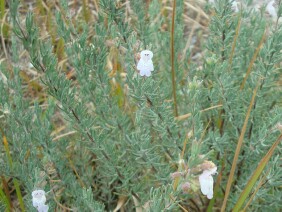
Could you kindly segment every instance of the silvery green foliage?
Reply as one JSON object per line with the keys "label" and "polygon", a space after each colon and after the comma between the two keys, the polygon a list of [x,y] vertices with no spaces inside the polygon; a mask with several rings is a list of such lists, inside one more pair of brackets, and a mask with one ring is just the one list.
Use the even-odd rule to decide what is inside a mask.
{"label": "silvery green foliage", "polygon": [[82,188],[79,193],[80,193],[81,196],[82,197],[77,200],[76,208],[77,206],[78,211],[95,211],[100,212],[104,211],[104,206],[100,203],[96,201],[95,200],[94,195],[93,197],[93,192],[91,188],[85,189],[87,188]]}
{"label": "silvery green foliage", "polygon": [[[233,158],[238,138],[241,132],[248,105],[255,87],[260,81],[258,93],[252,110],[238,164],[235,174],[235,179],[229,202],[229,208],[236,201],[240,192],[245,186],[253,171],[254,171],[262,157],[277,138],[280,132],[274,127],[282,117],[280,92],[277,86],[279,82],[277,77],[281,71],[281,53],[282,45],[278,40],[282,39],[282,31],[280,26],[271,25],[271,20],[265,20],[259,13],[248,11],[242,11],[242,15],[235,15],[230,12],[229,4],[222,1],[217,4],[215,9],[216,15],[212,18],[212,22],[210,26],[211,34],[207,46],[210,55],[215,58],[214,62],[204,64],[203,71],[204,84],[203,95],[208,95],[204,104],[214,104],[223,103],[223,109],[218,113],[213,113],[206,117],[206,120],[215,120],[218,124],[218,130],[210,131],[207,136],[207,145],[214,148],[219,158],[224,158],[227,166],[226,171],[228,175],[230,169],[229,164]],[[281,193],[277,187],[269,180],[273,177],[275,178],[282,175],[277,168],[277,164],[270,162],[267,167],[276,173],[274,176],[268,175],[267,180],[255,199],[250,207],[251,211],[261,210],[265,210],[270,204],[272,209],[278,209],[280,204],[273,204],[273,200],[280,201],[282,197]],[[252,71],[246,82],[244,89],[240,90],[240,86],[242,82],[252,58],[261,39],[264,33],[268,35],[264,43],[253,66]],[[237,41],[232,63],[230,66],[229,60],[236,28],[240,17],[242,22]],[[261,192],[269,197],[261,201],[262,196]],[[219,120],[224,122],[218,123]]]}
{"label": "silvery green foliage", "polygon": [[[116,1],[100,0],[99,14],[95,23],[85,24],[80,21],[76,27],[63,15],[70,16],[66,2],[61,1],[63,13],[55,13],[58,36],[65,42],[65,53],[68,59],[66,67],[59,66],[51,40],[40,38],[41,29],[32,13],[28,13],[24,25],[19,19],[18,13],[19,1],[13,0],[11,4],[11,22],[13,26],[12,47],[13,68],[1,63],[0,100],[0,130],[7,137],[14,165],[9,168],[2,141],[0,145],[0,173],[7,178],[17,178],[21,183],[25,205],[28,211],[34,211],[30,195],[36,184],[41,184],[41,188],[49,192],[48,205],[51,211],[59,207],[57,202],[76,210],[110,211],[115,208],[120,196],[127,196],[125,210],[132,211],[137,207],[132,197],[138,197],[139,204],[148,211],[179,210],[179,204],[191,210],[204,210],[209,204],[201,193],[199,187],[187,194],[178,190],[174,191],[170,173],[176,172],[184,141],[188,133],[193,132],[187,143],[184,159],[191,169],[202,163],[200,154],[217,164],[219,173],[224,163],[223,179],[218,193],[213,195],[218,203],[215,207],[220,207],[238,138],[240,134],[253,90],[261,78],[258,92],[248,125],[228,205],[231,209],[260,160],[280,133],[275,127],[282,117],[280,92],[277,87],[278,77],[281,72],[282,29],[268,24],[264,18],[254,11],[244,11],[234,14],[230,0],[216,1],[209,29],[210,33],[206,43],[202,64],[189,59],[193,56],[189,49],[186,55],[182,54],[187,38],[182,16],[185,11],[183,1],[177,1],[177,7],[175,37],[175,65],[177,84],[178,107],[181,114],[191,113],[191,116],[183,121],[176,121],[173,115],[171,98],[172,90],[170,74],[170,32],[162,27],[169,24],[169,20],[157,17],[162,8],[160,1],[154,0],[147,6],[141,1],[130,1],[130,11],[137,19],[126,20],[125,9]],[[281,200],[281,161],[277,152],[268,165],[267,180],[250,205],[250,210],[279,209]],[[19,51],[23,46],[28,53],[32,64],[40,79],[33,79],[42,86],[41,94],[34,100],[29,94],[28,85],[21,77],[19,63]],[[150,49],[154,54],[154,71],[150,77],[144,78],[137,73],[134,55],[143,49]],[[255,61],[253,69],[246,82],[244,89],[240,91],[240,87],[250,62],[265,30],[269,26],[266,39]],[[235,31],[240,15],[242,23],[231,66],[229,63]],[[111,75],[107,67],[113,56],[119,67]],[[75,132],[59,139],[55,131],[62,127],[66,127],[62,133]],[[199,111],[221,104],[223,107],[203,112]],[[73,78],[65,77],[70,70],[75,73]],[[0,211],[6,207],[0,199]],[[107,45],[108,40],[113,41],[111,45]]]}

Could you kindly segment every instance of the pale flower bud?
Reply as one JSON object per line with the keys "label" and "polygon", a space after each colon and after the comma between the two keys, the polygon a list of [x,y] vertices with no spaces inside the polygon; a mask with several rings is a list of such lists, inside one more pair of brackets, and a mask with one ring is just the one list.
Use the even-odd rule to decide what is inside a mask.
{"label": "pale flower bud", "polygon": [[187,193],[190,188],[190,183],[188,182],[186,182],[182,184],[181,187],[182,191],[186,193]]}
{"label": "pale flower bud", "polygon": [[185,162],[183,159],[179,159],[178,164],[179,162],[179,166],[181,166],[186,163]]}
{"label": "pale flower bud", "polygon": [[200,166],[201,169],[204,170],[208,170],[213,168],[216,167],[214,163],[210,161],[205,160]]}
{"label": "pale flower bud", "polygon": [[280,131],[281,133],[282,131],[282,125],[279,121],[276,125],[276,129]]}
{"label": "pale flower bud", "polygon": [[193,131],[189,131],[187,134],[187,138],[190,139],[193,135]]}
{"label": "pale flower bud", "polygon": [[170,175],[173,180],[184,175],[183,174],[182,172],[173,172],[175,173],[171,173]]}

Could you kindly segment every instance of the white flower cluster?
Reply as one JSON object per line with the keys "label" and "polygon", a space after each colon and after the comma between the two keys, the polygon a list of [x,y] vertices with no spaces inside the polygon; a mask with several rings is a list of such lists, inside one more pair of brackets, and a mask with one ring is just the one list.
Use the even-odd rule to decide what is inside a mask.
{"label": "white flower cluster", "polygon": [[[277,21],[278,15],[278,7],[277,0],[269,0],[267,1],[253,1],[252,8],[253,8],[257,11],[258,11],[266,5],[265,10],[266,13],[271,17],[273,21]],[[232,3],[231,7],[233,11],[233,12],[238,13],[241,7],[245,8],[249,7],[245,4],[244,4],[242,0],[228,0]],[[213,5],[214,3],[215,5],[215,0],[208,0],[208,3]],[[281,22],[281,19],[278,19],[279,23]]]}
{"label": "white flower cluster", "polygon": [[137,69],[140,71],[140,75],[143,76],[147,76],[147,77],[151,76],[151,71],[154,71],[154,68],[152,60],[153,56],[153,53],[149,50],[145,50],[141,51],[141,57],[137,65]]}
{"label": "white flower cluster", "polygon": [[[184,193],[188,193],[192,194],[200,189],[203,194],[207,196],[208,200],[213,198],[213,187],[214,181],[212,175],[216,174],[217,172],[217,168],[215,164],[211,161],[206,161],[208,160],[203,161],[202,163],[191,169],[190,170],[183,160],[182,158],[179,162],[179,168],[177,172],[171,173],[171,178],[176,182],[177,182],[178,189],[180,188],[183,192]],[[199,176],[195,180],[195,174]],[[199,172],[203,172],[200,175]]]}
{"label": "white flower cluster", "polygon": [[47,205],[45,205],[46,200],[45,191],[43,190],[36,190],[32,192],[32,199],[33,205],[36,209],[37,207],[38,212],[48,212],[49,206]]}

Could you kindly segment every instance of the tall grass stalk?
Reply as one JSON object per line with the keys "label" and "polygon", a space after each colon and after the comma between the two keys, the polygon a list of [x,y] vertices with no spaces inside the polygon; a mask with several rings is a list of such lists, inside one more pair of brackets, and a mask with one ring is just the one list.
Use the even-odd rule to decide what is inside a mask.
{"label": "tall grass stalk", "polygon": [[238,140],[237,145],[235,152],[235,154],[233,160],[232,165],[228,179],[225,191],[225,194],[223,202],[221,209],[221,212],[224,212],[226,208],[227,201],[230,193],[231,186],[233,181],[235,170],[237,166],[237,164],[241,149],[244,139],[245,131],[246,133],[248,121],[254,104],[257,93],[257,91],[260,85],[260,80],[257,84],[256,88],[254,89],[253,93],[248,110],[246,114],[245,120],[242,128],[240,136]]}

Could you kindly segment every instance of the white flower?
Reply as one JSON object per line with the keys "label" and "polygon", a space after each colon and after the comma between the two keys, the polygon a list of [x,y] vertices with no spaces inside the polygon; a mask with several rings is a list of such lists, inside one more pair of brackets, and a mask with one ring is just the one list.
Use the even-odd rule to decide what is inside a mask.
{"label": "white flower", "polygon": [[32,192],[33,202],[33,206],[36,207],[38,205],[45,204],[46,201],[45,192],[44,190],[36,190]]}
{"label": "white flower", "polygon": [[214,168],[206,170],[204,170],[202,174],[199,176],[199,180],[201,188],[201,192],[205,195],[206,195],[208,199],[212,199],[213,197],[213,183],[214,183],[212,175],[216,174],[217,167],[214,167]]}
{"label": "white flower", "polygon": [[33,200],[32,198],[33,205],[36,209],[37,207],[38,212],[48,212],[49,207],[47,206],[49,205],[45,205],[46,200],[45,191],[43,190],[36,190],[32,192],[32,196]]}
{"label": "white flower", "polygon": [[239,3],[236,1],[234,1],[231,3],[231,5],[232,3],[231,8],[235,13],[239,12],[239,8],[238,7]]}
{"label": "white flower", "polygon": [[140,75],[143,76],[147,76],[147,77],[151,76],[151,71],[155,70],[154,69],[153,62],[152,63],[153,53],[151,51],[147,50],[143,50],[141,53],[141,57],[137,65],[137,69],[140,71]]}
{"label": "white flower", "polygon": [[273,0],[269,2],[266,7],[266,10],[273,19],[276,20],[277,18],[277,14],[276,10],[274,6],[275,2],[274,0]]}
{"label": "white flower", "polygon": [[37,208],[38,212],[48,212],[49,206],[47,205],[43,205],[45,204],[38,206]]}

